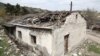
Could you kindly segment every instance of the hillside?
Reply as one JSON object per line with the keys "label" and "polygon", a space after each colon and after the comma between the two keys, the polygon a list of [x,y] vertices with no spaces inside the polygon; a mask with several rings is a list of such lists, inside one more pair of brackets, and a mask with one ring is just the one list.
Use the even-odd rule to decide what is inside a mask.
{"label": "hillside", "polygon": [[20,15],[22,15],[35,13],[48,12],[48,10],[44,10],[39,8],[34,8],[23,6],[25,7],[18,5],[20,4],[12,5],[8,3],[6,4],[0,2],[0,16],[9,15],[17,15],[15,16]]}
{"label": "hillside", "polygon": [[2,23],[7,22],[18,17],[20,17],[27,14],[33,14],[46,12],[50,12],[51,11],[41,9],[39,8],[34,8],[23,6],[18,5],[20,4],[12,5],[8,3],[6,4],[0,2],[0,24],[4,24]]}

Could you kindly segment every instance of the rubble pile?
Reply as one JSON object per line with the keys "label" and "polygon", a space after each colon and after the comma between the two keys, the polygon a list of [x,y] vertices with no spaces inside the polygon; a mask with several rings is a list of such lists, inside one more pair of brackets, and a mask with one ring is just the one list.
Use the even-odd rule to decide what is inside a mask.
{"label": "rubble pile", "polygon": [[68,16],[70,14],[68,13],[64,11],[65,12],[52,12],[46,13],[48,12],[36,14],[30,14],[23,16],[16,20],[12,21],[12,23],[14,23],[24,25],[30,25],[35,26],[33,25],[40,26],[46,26],[44,27],[51,26],[58,26],[62,25],[65,21],[66,16]]}

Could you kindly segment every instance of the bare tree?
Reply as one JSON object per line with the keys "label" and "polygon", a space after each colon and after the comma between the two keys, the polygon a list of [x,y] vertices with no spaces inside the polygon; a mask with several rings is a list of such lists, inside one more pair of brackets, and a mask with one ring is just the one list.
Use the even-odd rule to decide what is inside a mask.
{"label": "bare tree", "polygon": [[94,26],[95,22],[97,19],[98,14],[96,10],[88,9],[84,11],[83,10],[83,15],[85,18],[86,19],[88,28],[90,28],[93,24]]}

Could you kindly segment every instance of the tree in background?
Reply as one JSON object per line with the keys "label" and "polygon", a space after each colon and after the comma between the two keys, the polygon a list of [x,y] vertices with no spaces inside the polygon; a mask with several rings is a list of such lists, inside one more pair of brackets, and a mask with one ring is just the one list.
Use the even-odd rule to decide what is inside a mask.
{"label": "tree in background", "polygon": [[22,7],[22,15],[29,14],[29,11],[25,8],[27,7]]}
{"label": "tree in background", "polygon": [[16,6],[12,5],[8,3],[6,5],[6,13],[9,15],[20,15],[20,8],[21,8],[19,4],[16,4]]}
{"label": "tree in background", "polygon": [[5,8],[4,7],[0,7],[0,17],[1,17],[5,16],[6,12]]}
{"label": "tree in background", "polygon": [[97,18],[98,18],[97,15],[98,17],[98,12],[96,10],[90,9],[86,9],[88,10],[83,11],[83,13],[82,13],[85,18],[86,19],[88,28],[89,28],[93,25],[94,25]]}
{"label": "tree in background", "polygon": [[21,8],[19,4],[16,4],[15,9],[15,15],[19,15],[20,13],[20,8]]}
{"label": "tree in background", "polygon": [[14,12],[14,6],[8,3],[6,5],[6,12],[8,15],[12,15]]}

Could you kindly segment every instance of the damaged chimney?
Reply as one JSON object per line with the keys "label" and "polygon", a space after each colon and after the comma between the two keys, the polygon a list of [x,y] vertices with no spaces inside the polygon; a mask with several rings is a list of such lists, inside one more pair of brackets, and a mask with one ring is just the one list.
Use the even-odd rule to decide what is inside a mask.
{"label": "damaged chimney", "polygon": [[70,9],[70,14],[72,11],[72,5],[73,5],[71,0]]}

